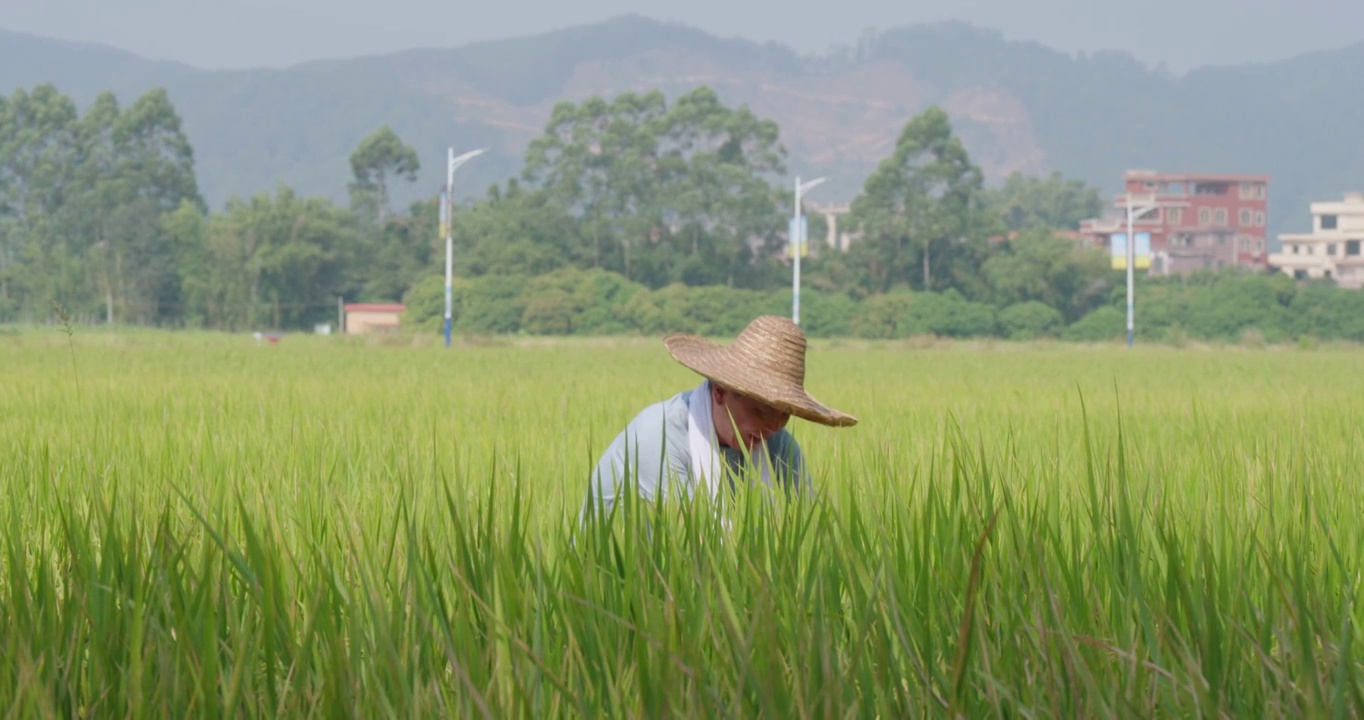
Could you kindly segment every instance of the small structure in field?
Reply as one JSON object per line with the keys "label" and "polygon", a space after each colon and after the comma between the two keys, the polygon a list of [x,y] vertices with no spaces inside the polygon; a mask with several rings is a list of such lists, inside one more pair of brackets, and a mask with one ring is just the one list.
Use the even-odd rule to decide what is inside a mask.
{"label": "small structure in field", "polygon": [[344,334],[355,334],[396,333],[401,329],[401,315],[406,309],[405,305],[398,304],[354,303],[344,305]]}

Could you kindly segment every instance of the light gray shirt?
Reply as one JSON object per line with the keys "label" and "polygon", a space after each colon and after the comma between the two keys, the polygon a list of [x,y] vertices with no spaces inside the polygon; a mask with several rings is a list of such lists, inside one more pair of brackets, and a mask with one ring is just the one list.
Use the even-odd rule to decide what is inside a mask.
{"label": "light gray shirt", "polygon": [[[668,486],[682,488],[689,498],[697,483],[691,476],[690,450],[688,439],[688,404],[693,390],[688,390],[644,408],[612,442],[601,457],[590,478],[590,490],[579,519],[595,504],[604,515],[623,492],[636,483],[641,498],[649,503],[660,499]],[[810,483],[799,445],[788,430],[783,429],[768,439],[766,445],[774,482],[784,489],[811,492]],[[730,488],[749,466],[742,451],[716,444],[726,467]]]}

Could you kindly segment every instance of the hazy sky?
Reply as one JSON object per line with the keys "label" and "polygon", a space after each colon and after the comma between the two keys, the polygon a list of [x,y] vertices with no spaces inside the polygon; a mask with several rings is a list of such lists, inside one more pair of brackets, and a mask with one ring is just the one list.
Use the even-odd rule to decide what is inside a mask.
{"label": "hazy sky", "polygon": [[475,40],[508,37],[592,22],[627,13],[683,22],[720,35],[781,42],[802,51],[820,51],[832,44],[853,42],[864,28],[884,28],[926,21],[957,19],[1002,31],[1010,39],[1035,40],[1062,50],[1122,49],[1149,63],[1163,62],[1178,73],[1192,66],[1270,60],[1364,41],[1364,2],[1353,0],[1069,0],[687,0],[495,0],[487,3],[464,0],[0,0],[0,28],[76,40],[101,42],[154,58],[176,60],[203,67],[283,66],[304,60],[386,52],[417,47],[450,47]]}

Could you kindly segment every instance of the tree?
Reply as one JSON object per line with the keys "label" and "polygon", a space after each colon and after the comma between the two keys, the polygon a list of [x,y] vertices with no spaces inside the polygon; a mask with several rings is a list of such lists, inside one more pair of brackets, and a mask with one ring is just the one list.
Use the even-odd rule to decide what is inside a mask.
{"label": "tree", "polygon": [[53,301],[58,299],[77,317],[89,316],[89,297],[81,265],[82,247],[67,196],[79,190],[72,173],[78,149],[76,127],[79,117],[74,103],[47,83],[30,91],[18,90],[0,109],[0,205],[4,218],[3,268],[5,291],[12,298],[6,305],[32,316],[50,315]]}
{"label": "tree", "polygon": [[1045,178],[1026,176],[1016,172],[1008,177],[1002,187],[985,192],[987,206],[999,216],[1009,230],[1018,231],[1039,227],[1067,230],[1075,229],[1082,220],[1099,216],[1104,204],[1098,190],[1078,180],[1067,180],[1058,171]]}
{"label": "tree", "polygon": [[208,305],[211,291],[207,281],[213,274],[207,249],[209,234],[210,218],[199,205],[186,199],[173,211],[162,216],[161,229],[171,250],[179,281],[178,294],[180,301],[176,319],[183,324],[201,327],[209,324]]}
{"label": "tree", "polygon": [[738,285],[756,282],[783,226],[776,193],[765,177],[784,171],[785,149],[779,144],[777,124],[757,118],[747,108],[731,109],[722,104],[712,89],[701,87],[683,96],[670,108],[661,92],[625,93],[610,100],[591,98],[579,104],[562,103],[556,107],[544,134],[530,143],[523,178],[577,220],[579,229],[567,251],[572,264],[613,270],[655,288],[680,280]]}
{"label": "tree", "polygon": [[988,286],[991,299],[1000,306],[1033,301],[1041,302],[1059,311],[1068,322],[1074,322],[1103,300],[1111,286],[1109,260],[1105,252],[1059,235],[1045,227],[1040,226],[1023,233],[994,252],[982,265],[981,272]]}
{"label": "tree", "polygon": [[362,140],[350,157],[350,162],[354,178],[350,187],[352,207],[367,216],[372,214],[380,227],[384,224],[388,211],[389,183],[392,178],[403,178],[410,182],[415,180],[420,167],[420,162],[415,150],[403,142],[389,126],[384,126]]}
{"label": "tree", "polygon": [[290,188],[281,185],[273,196],[262,194],[246,200],[232,198],[225,212],[215,216],[210,224],[206,249],[209,276],[201,280],[210,325],[231,330],[259,327],[302,327],[331,316],[335,299],[344,286],[346,260],[354,258],[358,235],[351,213],[324,200],[299,198]]}
{"label": "tree", "polygon": [[[702,244],[709,244],[724,271],[718,279],[728,286],[757,284],[753,275],[743,271],[776,254],[784,245],[780,192],[765,179],[785,172],[786,149],[779,142],[779,128],[774,121],[757,118],[747,107],[732,109],[725,107],[711,88],[701,87],[679,98],[667,115],[664,167],[672,172],[668,176],[668,215],[682,230],[681,246],[670,247],[672,259],[684,253],[692,260],[700,259]],[[673,273],[670,280],[687,279]],[[755,243],[761,254],[754,256]]]}
{"label": "tree", "polygon": [[581,247],[578,224],[549,192],[542,190],[529,190],[513,179],[507,182],[505,190],[494,186],[484,200],[469,207],[456,209],[453,232],[456,249],[454,271],[456,275],[471,276],[490,274],[535,276],[575,263],[575,251]]}
{"label": "tree", "polygon": [[103,96],[81,122],[81,146],[88,165],[77,170],[84,177],[81,186],[93,190],[86,212],[97,247],[92,249],[93,266],[102,277],[107,323],[116,322],[115,305],[124,308],[126,318],[149,324],[163,319],[180,301],[180,279],[175,257],[161,228],[161,218],[186,202],[204,208],[195,179],[193,150],[181,127],[180,119],[164,90],[153,90],[140,97],[125,111],[119,112],[111,94]]}
{"label": "tree", "polygon": [[383,225],[376,228],[364,228],[353,256],[346,257],[347,277],[344,294],[346,298],[362,302],[392,302],[402,297],[439,259],[438,251],[443,249],[443,240],[438,236],[439,199],[432,198],[413,203],[405,213],[390,216]]}
{"label": "tree", "polygon": [[933,106],[906,124],[890,157],[884,160],[867,180],[862,193],[852,202],[850,221],[865,237],[850,250],[858,261],[866,266],[874,291],[886,291],[898,283],[913,284],[914,266],[922,268],[920,289],[933,290],[933,263],[950,264],[958,251],[971,248],[967,241],[975,232],[984,175],[971,162],[959,139],[953,136],[947,113]]}
{"label": "tree", "polygon": [[632,249],[645,240],[651,240],[662,225],[661,209],[662,177],[658,150],[660,138],[666,127],[666,100],[661,92],[655,91],[646,94],[622,93],[609,102],[596,96],[578,104],[566,102],[556,105],[544,134],[532,141],[528,149],[523,178],[546,191],[560,204],[580,219],[587,246],[576,248],[575,259],[595,267],[616,270],[632,278]]}
{"label": "tree", "polygon": [[1015,340],[1030,340],[1038,338],[1055,336],[1064,326],[1064,319],[1056,309],[1037,301],[1027,301],[1009,306],[1000,312],[998,318],[1000,327],[1005,337]]}
{"label": "tree", "polygon": [[45,84],[28,93],[21,91],[0,106],[0,293],[11,312],[24,308],[31,314],[46,311],[56,300],[80,317],[90,317],[101,304],[105,321],[132,320],[145,323],[165,321],[178,309],[180,282],[173,252],[168,251],[160,218],[187,200],[202,207],[193,170],[193,154],[165,90],[150,90],[124,111],[110,92],[100,95],[83,116],[78,116],[73,102]]}

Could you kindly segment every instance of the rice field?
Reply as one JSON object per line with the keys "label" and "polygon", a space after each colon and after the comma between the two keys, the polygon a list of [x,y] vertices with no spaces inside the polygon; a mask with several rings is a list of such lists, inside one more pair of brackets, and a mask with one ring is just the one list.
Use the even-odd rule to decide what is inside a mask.
{"label": "rice field", "polygon": [[577,525],[589,470],[608,442],[643,405],[696,385],[698,377],[669,359],[659,340],[493,341],[453,346],[298,336],[260,347],[247,335],[74,332],[0,333],[0,712],[6,717],[851,717],[1283,717],[1364,715],[1360,655],[1354,638],[1364,536],[1364,352],[1348,349],[1181,349],[1050,345],[927,346],[815,342],[806,382],[815,397],[862,420],[846,430],[792,421],[821,493],[816,501],[773,502],[759,492],[740,495],[724,508],[624,503],[610,521]]}

